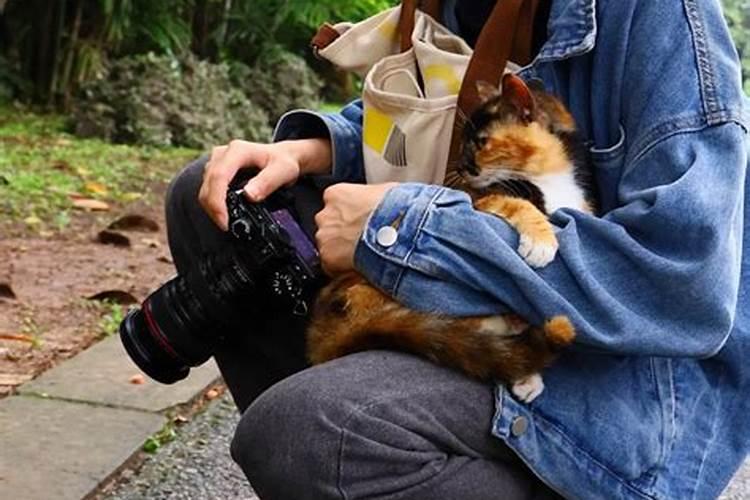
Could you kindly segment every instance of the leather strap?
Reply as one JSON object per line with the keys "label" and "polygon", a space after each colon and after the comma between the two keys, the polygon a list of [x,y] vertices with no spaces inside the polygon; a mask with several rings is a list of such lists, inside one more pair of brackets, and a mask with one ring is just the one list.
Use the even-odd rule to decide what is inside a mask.
{"label": "leather strap", "polygon": [[318,52],[332,43],[340,36],[339,32],[329,23],[325,23],[319,27],[317,32],[311,40],[310,44],[316,57],[318,57]]}
{"label": "leather strap", "polygon": [[498,0],[477,41],[459,92],[446,173],[446,185],[454,185],[459,181],[455,173],[461,156],[463,137],[463,129],[468,119],[481,103],[476,86],[477,81],[487,81],[498,88],[508,60],[523,64],[529,63],[532,55],[533,31],[534,19],[540,0]]}

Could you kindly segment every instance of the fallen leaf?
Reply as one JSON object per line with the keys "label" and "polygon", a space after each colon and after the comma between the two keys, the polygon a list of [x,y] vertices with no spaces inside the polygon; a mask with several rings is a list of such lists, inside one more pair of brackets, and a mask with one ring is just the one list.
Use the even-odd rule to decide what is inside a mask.
{"label": "fallen leaf", "polygon": [[24,219],[24,222],[28,225],[38,225],[42,223],[42,221],[39,217],[35,216],[29,216]]}
{"label": "fallen leaf", "polygon": [[96,241],[100,243],[105,244],[112,245],[120,247],[131,247],[130,237],[118,232],[107,230],[102,230],[97,234]]}
{"label": "fallen leaf", "polygon": [[173,260],[170,256],[166,255],[160,255],[157,259],[157,261],[169,264],[174,264]]}
{"label": "fallen leaf", "polygon": [[145,377],[141,374],[135,374],[129,378],[129,383],[135,385],[141,385],[145,383],[146,382]]}
{"label": "fallen leaf", "polygon": [[13,386],[20,385],[32,379],[34,376],[27,374],[0,374],[0,385]]}
{"label": "fallen leaf", "polygon": [[218,390],[214,389],[209,389],[205,394],[206,399],[211,400],[216,399],[220,394]]}
{"label": "fallen leaf", "polygon": [[173,419],[172,421],[177,425],[181,425],[186,423],[190,420],[188,418],[182,415],[176,415]]}
{"label": "fallen leaf", "polygon": [[86,198],[73,198],[73,206],[78,209],[88,210],[93,211],[110,211],[110,206],[105,202],[98,200]]}
{"label": "fallen leaf", "polygon": [[13,299],[17,299],[16,295],[10,285],[11,284],[5,283],[0,283],[0,297],[2,298]]}
{"label": "fallen leaf", "polygon": [[152,238],[141,238],[141,243],[151,248],[159,248],[161,247],[161,243],[157,240]]}
{"label": "fallen leaf", "polygon": [[89,181],[84,184],[84,187],[88,192],[99,195],[105,195],[109,193],[107,187],[102,184],[97,182]]}
{"label": "fallen leaf", "polygon": [[0,333],[0,339],[5,340],[19,341],[33,344],[37,341],[33,337],[23,334],[4,334]]}
{"label": "fallen leaf", "polygon": [[57,160],[59,161],[54,162],[52,166],[52,169],[60,171],[70,172],[74,172],[74,170],[72,166],[66,161],[62,160]]}
{"label": "fallen leaf", "polygon": [[128,292],[120,290],[106,290],[87,297],[88,300],[107,301],[122,305],[128,305],[135,304],[139,302],[137,298]]}
{"label": "fallen leaf", "polygon": [[143,194],[135,192],[127,192],[129,193],[125,193],[120,197],[125,201],[134,201],[139,199],[143,197]]}
{"label": "fallen leaf", "polygon": [[139,214],[126,214],[109,224],[108,229],[117,230],[135,230],[155,232],[159,231],[159,224],[152,219]]}

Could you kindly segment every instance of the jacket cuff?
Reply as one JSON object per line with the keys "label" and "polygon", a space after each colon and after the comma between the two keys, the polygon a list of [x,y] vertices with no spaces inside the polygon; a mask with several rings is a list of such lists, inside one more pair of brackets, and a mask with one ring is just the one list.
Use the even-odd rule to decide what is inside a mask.
{"label": "jacket cuff", "polygon": [[273,142],[289,140],[312,138],[329,138],[331,143],[332,165],[332,176],[335,181],[343,181],[364,183],[365,179],[360,171],[356,167],[360,162],[361,152],[356,148],[361,148],[361,139],[358,129],[350,123],[347,119],[336,113],[319,113],[307,110],[293,110],[284,114],[277,123],[273,136]]}
{"label": "jacket cuff", "polygon": [[368,221],[355,251],[355,267],[371,282],[392,296],[396,296],[400,282],[408,266],[409,259],[419,241],[421,230],[436,200],[445,192],[446,188],[440,186],[410,183],[403,183],[389,190],[379,205],[371,215]]}

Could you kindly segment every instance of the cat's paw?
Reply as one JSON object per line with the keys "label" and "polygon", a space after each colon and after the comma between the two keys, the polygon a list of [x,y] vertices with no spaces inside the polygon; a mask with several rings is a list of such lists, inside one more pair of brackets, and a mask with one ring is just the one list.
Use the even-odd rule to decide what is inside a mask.
{"label": "cat's paw", "polygon": [[538,397],[543,391],[545,386],[542,378],[540,374],[536,373],[512,383],[511,392],[522,402],[529,403]]}
{"label": "cat's paw", "polygon": [[526,234],[521,234],[519,240],[518,252],[525,262],[531,266],[536,268],[543,267],[553,261],[558,249],[558,242],[554,239],[541,241]]}

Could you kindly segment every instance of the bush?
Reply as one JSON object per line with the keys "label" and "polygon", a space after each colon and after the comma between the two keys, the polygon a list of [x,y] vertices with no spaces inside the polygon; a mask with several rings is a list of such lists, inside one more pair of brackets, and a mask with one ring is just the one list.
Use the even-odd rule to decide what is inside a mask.
{"label": "bush", "polygon": [[170,145],[202,148],[227,142],[234,137],[257,141],[267,141],[270,135],[267,114],[247,98],[230,80],[228,65],[199,61],[191,54],[179,60],[170,57],[148,54],[120,59],[109,66],[103,75],[84,87],[74,105],[74,128],[77,135],[101,137],[112,141],[153,145]]}
{"label": "bush", "polygon": [[232,74],[233,80],[253,102],[257,103],[269,116],[270,124],[274,124],[286,111],[297,108],[314,109],[319,105],[319,98],[323,86],[323,82],[303,58],[279,48],[264,51],[252,68],[240,63],[235,63],[232,67]]}

